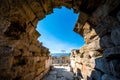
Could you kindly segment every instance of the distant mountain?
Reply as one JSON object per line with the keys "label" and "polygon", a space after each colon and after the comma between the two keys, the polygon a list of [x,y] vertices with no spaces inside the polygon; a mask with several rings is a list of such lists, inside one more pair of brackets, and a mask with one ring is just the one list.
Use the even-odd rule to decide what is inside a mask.
{"label": "distant mountain", "polygon": [[56,56],[57,57],[66,56],[70,56],[70,53],[52,53],[50,54],[52,57]]}

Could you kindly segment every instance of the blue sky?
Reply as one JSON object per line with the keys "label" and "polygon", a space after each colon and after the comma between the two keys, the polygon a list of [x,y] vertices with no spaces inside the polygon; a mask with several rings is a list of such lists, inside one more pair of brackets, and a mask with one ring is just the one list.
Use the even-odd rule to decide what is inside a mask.
{"label": "blue sky", "polygon": [[75,24],[77,20],[79,14],[75,14],[72,9],[68,9],[64,7],[60,8],[62,9],[55,8],[53,12],[54,12],[54,13],[47,15],[46,18],[45,18],[42,20],[38,22],[37,29],[40,32],[41,36],[37,39],[41,42],[42,42],[45,47],[49,48],[50,52],[53,53],[60,53],[62,49],[63,50],[66,50],[67,54],[68,53],[73,49],[80,49],[80,48],[84,43],[84,39],[78,34],[73,31]]}

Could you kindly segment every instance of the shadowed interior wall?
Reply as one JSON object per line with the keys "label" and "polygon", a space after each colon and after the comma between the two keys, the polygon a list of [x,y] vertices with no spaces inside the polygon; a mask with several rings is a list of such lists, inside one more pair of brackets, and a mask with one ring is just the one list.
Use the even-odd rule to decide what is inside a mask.
{"label": "shadowed interior wall", "polygon": [[34,80],[39,80],[48,72],[50,67],[45,68],[45,62],[50,60],[49,51],[49,49],[45,48],[37,39],[40,35],[36,30],[36,26],[38,21],[42,19],[47,15],[53,12],[53,8],[60,8],[61,6],[65,6],[68,8],[73,8],[75,13],[80,13],[80,15],[77,22],[76,23],[74,30],[76,32],[83,36],[85,40],[85,44],[80,50],[74,51],[72,52],[71,57],[72,58],[76,60],[75,63],[74,71],[80,70],[84,80],[116,80],[120,79],[120,59],[119,61],[120,55],[120,46],[120,8],[119,10],[120,5],[120,1],[118,0],[0,0],[0,79],[5,80],[31,80],[36,79]]}

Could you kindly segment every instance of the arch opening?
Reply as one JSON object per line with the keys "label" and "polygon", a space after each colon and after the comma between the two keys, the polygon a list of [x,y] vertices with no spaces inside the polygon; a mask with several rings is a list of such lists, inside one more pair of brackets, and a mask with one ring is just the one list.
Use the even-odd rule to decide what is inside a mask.
{"label": "arch opening", "polygon": [[70,53],[72,49],[78,49],[83,46],[84,42],[84,38],[83,40],[82,36],[79,35],[73,31],[75,24],[77,20],[79,14],[75,14],[72,9],[68,9],[63,6],[61,9],[57,9],[57,8],[53,10],[53,13],[47,16],[42,20],[39,21],[37,27],[37,31],[40,32],[41,36],[37,39],[43,43],[43,45],[49,48],[51,53],[62,53],[62,50],[65,50],[65,53]]}

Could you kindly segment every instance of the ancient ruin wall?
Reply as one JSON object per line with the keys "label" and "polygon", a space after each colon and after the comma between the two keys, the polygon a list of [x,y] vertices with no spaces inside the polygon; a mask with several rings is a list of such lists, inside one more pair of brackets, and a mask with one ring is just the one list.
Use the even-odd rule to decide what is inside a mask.
{"label": "ancient ruin wall", "polygon": [[[31,1],[33,0],[1,0],[0,3],[0,80],[31,80],[36,79],[34,80],[39,80],[49,71],[51,63],[50,53],[48,48],[44,47],[41,42],[40,42],[36,39],[41,35],[36,31],[36,27],[38,20],[44,18],[46,14],[44,11],[43,7],[35,0]],[[33,10],[34,8],[34,12]]]}
{"label": "ancient ruin wall", "polygon": [[[80,11],[80,16],[78,20],[74,30],[83,36],[85,40],[85,46],[80,49],[77,53],[75,59],[81,63],[77,63],[76,68],[80,69],[83,76],[84,80],[89,79],[93,79],[100,80],[100,78],[103,80],[107,80],[119,78],[119,71],[120,73],[119,67],[120,63],[119,62],[119,52],[120,38],[119,40],[120,32],[119,26],[120,16],[119,7],[120,1],[118,0],[0,0],[0,79],[6,80],[33,80],[31,79],[40,80],[48,71],[49,70],[48,65],[44,64],[48,62],[49,56],[49,50],[43,46],[42,45],[37,39],[40,35],[35,29],[36,29],[37,22],[42,19],[47,15],[53,12],[53,8],[60,8],[61,6],[65,6],[68,8],[73,8],[75,13],[79,13]],[[91,72],[91,75],[87,74]],[[86,63],[91,63],[87,65]]]}
{"label": "ancient ruin wall", "polygon": [[40,35],[36,30],[36,26],[38,21],[42,19],[47,15],[53,12],[53,8],[59,8],[63,5],[66,5],[69,9],[71,6],[71,1],[68,0],[64,1],[60,0],[62,1],[56,0],[57,1],[49,0],[0,0],[0,80],[31,80],[36,79],[34,80],[39,80],[49,71],[51,63],[50,53],[48,48],[44,47],[41,42],[40,43],[37,39]]}
{"label": "ancient ruin wall", "polygon": [[[91,15],[91,17],[88,13],[84,12],[81,12],[81,15],[80,15],[76,24],[74,30],[75,31],[84,37],[85,43],[85,45],[79,50],[73,50],[71,53],[71,67],[73,68],[73,72],[76,73],[77,76],[83,78],[83,80],[119,80],[120,78],[120,9],[118,9],[120,1],[119,2],[115,2],[110,1],[106,2],[105,1],[104,5],[99,6]],[[112,6],[113,5],[115,6]]]}

